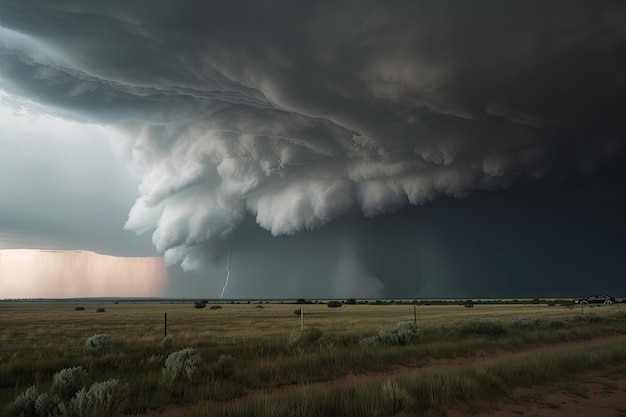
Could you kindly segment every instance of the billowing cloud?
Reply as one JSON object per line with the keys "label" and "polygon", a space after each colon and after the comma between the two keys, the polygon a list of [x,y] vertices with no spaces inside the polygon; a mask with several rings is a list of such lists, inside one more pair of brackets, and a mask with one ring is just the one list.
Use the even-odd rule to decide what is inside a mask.
{"label": "billowing cloud", "polygon": [[[625,125],[626,5],[618,1],[582,2],[560,1],[548,3],[525,0],[496,4],[461,2],[361,2],[216,2],[180,5],[166,1],[108,2],[102,5],[80,2],[2,2],[0,51],[1,87],[11,95],[25,96],[49,106],[65,118],[117,126],[129,139],[120,147],[141,179],[138,199],[130,211],[126,229],[152,233],[153,243],[169,264],[180,263],[184,269],[198,269],[207,261],[221,260],[247,217],[277,237],[316,229],[357,212],[371,218],[444,197],[464,197],[478,190],[496,190],[539,178],[558,179],[593,171],[623,156]],[[346,278],[336,282],[337,293],[346,293],[341,284],[357,275],[369,283],[372,295],[381,293],[376,276],[351,254],[327,268]]]}

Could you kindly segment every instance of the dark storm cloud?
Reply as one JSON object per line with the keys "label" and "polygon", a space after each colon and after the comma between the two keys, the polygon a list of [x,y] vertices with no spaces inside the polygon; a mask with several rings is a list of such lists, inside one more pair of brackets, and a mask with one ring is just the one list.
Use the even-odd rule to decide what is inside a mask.
{"label": "dark storm cloud", "polygon": [[[2,89],[54,106],[66,116],[119,126],[129,133],[127,152],[142,180],[139,197],[125,227],[138,231],[154,231],[153,242],[169,262],[196,269],[207,259],[218,260],[229,245],[234,247],[245,240],[237,230],[250,215],[275,237],[315,229],[356,211],[371,217],[432,201],[441,196],[465,197],[474,191],[507,188],[516,182],[542,178],[559,179],[600,169],[624,154],[626,82],[626,5],[620,1],[400,2],[168,2],[28,2],[6,1],[0,5]],[[354,244],[355,237],[346,237],[337,252],[349,253],[328,267],[338,275],[379,276],[384,275],[365,253],[377,253],[364,243]],[[372,283],[371,294],[382,292]]]}

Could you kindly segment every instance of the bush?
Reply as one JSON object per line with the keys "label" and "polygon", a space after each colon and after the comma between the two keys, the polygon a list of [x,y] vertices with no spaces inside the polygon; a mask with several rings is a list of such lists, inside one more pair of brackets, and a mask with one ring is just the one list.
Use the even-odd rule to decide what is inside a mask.
{"label": "bush", "polygon": [[75,310],[78,311],[84,311],[85,309],[85,307],[79,306],[75,307]]}
{"label": "bush", "polygon": [[213,310],[222,309],[222,306],[218,305],[214,305],[209,308]]}
{"label": "bush", "polygon": [[205,308],[206,306],[206,304],[200,301],[198,301],[194,303],[194,308],[199,308],[197,309]]}
{"label": "bush", "polygon": [[337,308],[342,306],[342,303],[339,301],[329,301],[327,304],[328,307],[331,308]]}
{"label": "bush", "polygon": [[164,368],[162,372],[163,379],[166,383],[171,385],[177,382],[184,381],[192,381],[195,373],[196,373],[200,363],[200,355],[194,348],[187,348],[185,349],[171,353],[165,361]]}
{"label": "bush", "polygon": [[390,329],[384,329],[379,332],[378,335],[363,338],[359,341],[360,345],[365,346],[379,345],[386,346],[392,346],[407,345],[414,342],[416,339],[419,331],[414,322],[400,322]]}
{"label": "bush", "polygon": [[299,308],[295,310],[294,309],[294,314],[300,316],[302,314],[303,310]]}
{"label": "bush", "polygon": [[60,409],[60,405],[62,402],[60,398],[51,395],[47,393],[41,393],[37,398],[35,402],[35,409],[37,417],[60,416],[65,416],[69,413],[62,413]]}
{"label": "bush", "polygon": [[97,334],[87,339],[85,344],[85,348],[87,352],[97,356],[105,354],[110,352],[113,344],[110,336],[106,334]]}
{"label": "bush", "polygon": [[233,356],[229,355],[221,354],[218,359],[215,365],[214,373],[216,377],[226,379],[230,378],[234,373],[234,360]]}
{"label": "bush", "polygon": [[128,384],[122,384],[116,379],[110,379],[109,381],[94,383],[89,390],[83,387],[71,401],[70,408],[73,415],[79,417],[112,417],[120,414],[128,401],[129,393],[129,388]]}
{"label": "bush", "polygon": [[381,330],[378,335],[378,340],[381,345],[386,346],[406,345],[411,343],[416,339],[418,332],[416,325],[412,322],[399,322],[393,328]]}
{"label": "bush", "polygon": [[54,374],[51,388],[53,393],[57,394],[62,401],[69,401],[85,384],[86,376],[86,372],[83,368],[79,366],[80,367],[66,368]]}
{"label": "bush", "polygon": [[105,308],[98,308],[97,307],[96,312],[101,313],[105,312]]}
{"label": "bush", "polygon": [[22,393],[17,396],[13,402],[9,407],[9,415],[13,415],[23,417],[36,417],[36,410],[35,406],[39,393],[35,386],[31,386]]}

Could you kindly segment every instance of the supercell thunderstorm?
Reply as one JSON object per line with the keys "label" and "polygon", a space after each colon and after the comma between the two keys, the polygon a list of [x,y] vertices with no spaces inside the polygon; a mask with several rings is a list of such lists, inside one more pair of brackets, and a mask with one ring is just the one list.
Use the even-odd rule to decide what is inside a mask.
{"label": "supercell thunderstorm", "polygon": [[[461,2],[366,2],[357,9],[348,2],[312,2],[306,6],[282,2],[236,4],[204,1],[192,7],[177,7],[175,2],[107,2],[107,6],[80,2],[41,2],[36,5],[7,1],[0,4],[0,60],[3,90],[49,105],[64,117],[119,127],[128,139],[118,146],[142,182],[124,228],[140,233],[152,233],[153,244],[169,263],[190,271],[225,258],[228,245],[248,218],[275,236],[306,233],[353,214],[372,218],[443,197],[464,197],[475,191],[507,188],[522,180],[557,179],[592,171],[624,151],[622,109],[625,95],[626,34],[623,2],[551,2],[515,1],[495,7]],[[370,287],[364,295],[381,295],[383,288],[358,261],[353,236],[341,243],[342,259],[329,268],[341,276],[348,268]],[[336,286],[359,287],[348,278]]]}

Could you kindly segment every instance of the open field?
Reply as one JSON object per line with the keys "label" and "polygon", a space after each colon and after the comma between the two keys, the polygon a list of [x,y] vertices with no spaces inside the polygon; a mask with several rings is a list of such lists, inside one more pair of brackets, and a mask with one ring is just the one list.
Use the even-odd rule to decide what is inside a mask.
{"label": "open field", "polygon": [[[171,409],[171,405],[185,405],[183,414],[196,415],[324,415],[392,415],[398,413],[423,414],[472,400],[506,396],[510,389],[568,377],[600,367],[626,362],[626,316],[619,306],[579,307],[538,304],[476,304],[472,309],[457,305],[418,305],[416,309],[419,332],[409,343],[383,343],[372,337],[400,322],[414,323],[413,305],[345,305],[340,308],[328,308],[325,304],[221,303],[219,309],[193,307],[193,302],[130,302],[61,301],[55,302],[0,302],[0,404],[4,409],[29,387],[35,386],[40,393],[49,391],[55,374],[63,369],[80,366],[87,372],[85,387],[114,377],[128,386],[130,394],[122,410],[131,416]],[[164,381],[163,368],[169,354],[192,347],[201,359],[190,376],[169,384]],[[97,334],[109,334],[112,344],[106,352],[91,355],[84,346],[88,338]],[[506,354],[547,347],[521,359],[507,358]],[[429,379],[422,375],[434,360],[456,365],[428,370]],[[600,340],[593,348],[570,346],[573,341]],[[350,376],[368,376],[348,384],[341,382]],[[300,316],[293,313],[296,308],[304,309],[303,333]],[[493,358],[489,365],[480,365],[475,358]],[[164,344],[164,316],[166,312],[168,338]],[[308,406],[301,410],[304,397]]]}

